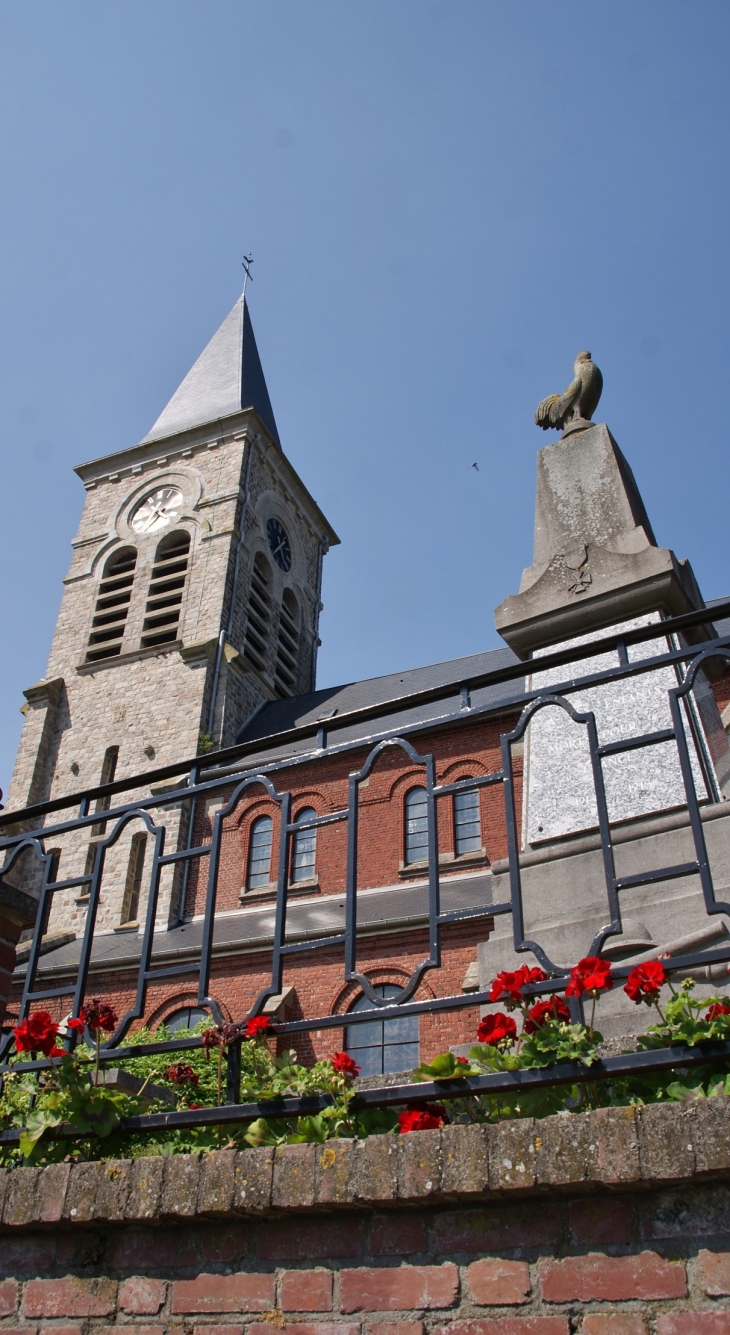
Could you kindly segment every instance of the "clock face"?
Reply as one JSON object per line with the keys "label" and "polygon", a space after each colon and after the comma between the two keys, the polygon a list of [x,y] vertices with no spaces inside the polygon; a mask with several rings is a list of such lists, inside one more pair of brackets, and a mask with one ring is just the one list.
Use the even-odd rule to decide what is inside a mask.
{"label": "clock face", "polygon": [[131,520],[132,528],[139,533],[157,533],[176,521],[182,509],[184,501],[183,494],[174,486],[163,486],[148,495],[135,511]]}
{"label": "clock face", "polygon": [[273,556],[280,568],[286,572],[290,569],[292,559],[288,536],[280,521],[274,518],[270,518],[267,523],[267,534],[270,548]]}

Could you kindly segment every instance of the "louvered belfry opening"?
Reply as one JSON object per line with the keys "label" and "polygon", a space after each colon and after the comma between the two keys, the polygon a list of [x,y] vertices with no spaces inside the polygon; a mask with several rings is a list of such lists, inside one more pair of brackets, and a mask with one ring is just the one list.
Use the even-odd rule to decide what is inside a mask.
{"label": "louvered belfry opening", "polygon": [[150,582],[141,642],[142,648],[153,647],[174,642],[178,637],[178,629],[183,595],[189,560],[190,534],[186,531],[178,531],[165,536],[158,546]]}
{"label": "louvered belfry opening", "polygon": [[119,656],[128,613],[137,558],[137,550],[127,546],[114,553],[106,563],[99,589],[86,656],[87,663]]}
{"label": "louvered belfry opening", "polygon": [[299,637],[299,611],[296,600],[291,590],[285,589],[283,596],[280,613],[275,678],[275,689],[280,696],[290,696],[295,693]]}
{"label": "louvered belfry opening", "polygon": [[265,672],[271,619],[271,571],[268,563],[262,554],[258,553],[255,558],[249,602],[245,644],[246,656],[259,671]]}

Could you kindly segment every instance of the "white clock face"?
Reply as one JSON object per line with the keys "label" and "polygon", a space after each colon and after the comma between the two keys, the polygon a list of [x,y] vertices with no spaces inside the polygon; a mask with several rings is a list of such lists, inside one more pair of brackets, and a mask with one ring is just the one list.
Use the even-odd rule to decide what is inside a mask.
{"label": "white clock face", "polygon": [[139,533],[157,533],[176,521],[180,514],[184,503],[183,494],[174,486],[165,486],[159,488],[149,495],[136,509],[131,520],[132,528]]}

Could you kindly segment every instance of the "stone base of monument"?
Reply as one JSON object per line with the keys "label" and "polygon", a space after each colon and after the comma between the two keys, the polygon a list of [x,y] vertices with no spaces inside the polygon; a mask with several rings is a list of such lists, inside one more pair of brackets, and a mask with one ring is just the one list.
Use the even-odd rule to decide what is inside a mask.
{"label": "stone base of monument", "polygon": [[[535,940],[558,967],[567,969],[588,953],[594,936],[609,920],[601,846],[598,833],[567,835],[521,855],[525,937]],[[665,954],[678,955],[719,945],[730,937],[729,923],[723,915],[707,916],[698,877],[685,877],[621,891],[623,934],[606,940],[602,956],[620,963],[636,963]],[[686,809],[619,822],[612,830],[617,875],[624,876],[693,861],[695,854]],[[480,989],[487,989],[498,971],[539,964],[532,952],[515,952],[511,914],[497,915],[490,939],[478,946]],[[702,818],[717,900],[730,900],[730,805],[716,804],[703,807]],[[655,1019],[648,1007],[632,1005],[620,987],[599,1000],[595,1023],[606,1038],[643,1032]],[[730,990],[727,963],[694,970],[698,997]],[[507,860],[492,864],[494,905],[509,902],[510,890]]]}
{"label": "stone base of monument", "polygon": [[[537,712],[526,733],[522,847],[598,825],[598,819],[586,726],[574,722],[562,708],[550,707]],[[600,745],[672,728],[668,693],[680,684],[674,667],[666,667],[564,696],[579,713],[594,713]],[[684,805],[686,796],[675,742],[664,743],[603,758],[602,766],[609,818],[612,822]],[[724,758],[730,759],[727,739],[710,686],[701,673],[683,716],[698,799],[719,797],[730,776]],[[531,675],[526,689],[549,693],[568,676],[586,676],[619,666],[618,652],[614,650],[566,666]],[[665,637],[628,648],[629,662],[666,653],[670,647]],[[661,621],[656,611],[606,629],[616,634]],[[572,648],[597,638],[587,634],[534,654],[534,660],[556,649]],[[703,765],[709,777],[710,792],[703,776]]]}

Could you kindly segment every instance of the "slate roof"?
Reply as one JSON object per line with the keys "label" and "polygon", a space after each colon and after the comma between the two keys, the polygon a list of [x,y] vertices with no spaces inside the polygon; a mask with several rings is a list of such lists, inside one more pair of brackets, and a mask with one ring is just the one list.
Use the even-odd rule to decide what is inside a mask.
{"label": "slate roof", "polygon": [[[237,737],[237,743],[248,743],[261,739],[263,744],[261,754],[274,759],[280,752],[293,755],[312,749],[312,724],[326,726],[329,745],[367,739],[374,734],[438,720],[459,710],[461,703],[459,684],[463,679],[485,674],[519,662],[510,648],[504,647],[409,670],[320,690],[305,695],[274,701],[266,705],[246,724]],[[507,682],[478,688],[471,693],[472,706],[498,706],[523,690],[524,677]],[[408,702],[413,693],[454,684],[454,693],[437,700]],[[283,748],[277,747],[277,735],[305,727],[310,729],[300,742],[289,740]],[[392,709],[382,710],[377,717],[337,721],[353,711],[375,709],[392,703]]]}
{"label": "slate roof", "polygon": [[276,442],[280,444],[278,433],[246,300],[241,296],[187,374],[141,444],[178,433],[253,407]]}
{"label": "slate roof", "polygon": [[[358,891],[358,933],[363,934],[385,928],[394,929],[420,925],[427,921],[427,881],[418,881]],[[213,953],[268,948],[273,942],[275,908],[272,902],[215,917]],[[338,895],[320,895],[315,898],[291,901],[287,910],[287,940],[315,938],[343,931],[345,920],[345,899]],[[441,912],[492,906],[492,878],[488,871],[441,877]],[[204,920],[200,917],[174,928],[156,933],[153,957],[157,964],[170,963],[182,958],[196,958],[200,953]],[[118,933],[97,934],[92,949],[92,966],[108,968],[137,967],[141,948],[142,934]],[[81,940],[77,939],[41,957],[39,971],[44,977],[75,972],[80,958]],[[24,975],[26,964],[16,969],[16,974]]]}

